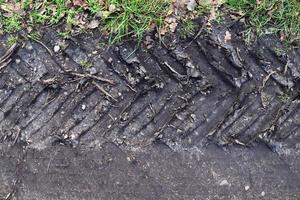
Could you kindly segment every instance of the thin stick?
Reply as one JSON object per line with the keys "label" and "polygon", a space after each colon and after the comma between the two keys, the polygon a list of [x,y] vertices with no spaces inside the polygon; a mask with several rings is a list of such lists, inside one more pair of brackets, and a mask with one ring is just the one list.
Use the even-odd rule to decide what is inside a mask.
{"label": "thin stick", "polygon": [[6,52],[0,59],[0,64],[1,64],[7,61],[16,49],[18,46],[16,42],[15,44],[10,47]]}
{"label": "thin stick", "polygon": [[108,83],[112,85],[114,85],[114,81],[104,78],[93,75],[87,74],[83,74],[74,72],[70,72],[70,74],[74,75],[79,77],[90,78],[100,81]]}
{"label": "thin stick", "polygon": [[53,56],[53,52],[41,41],[37,39],[32,37],[33,36],[28,35],[29,38],[43,46],[48,52],[51,56]]}
{"label": "thin stick", "polygon": [[206,25],[208,21],[208,19],[206,19],[203,23],[200,29],[196,35],[192,40],[193,41],[190,41],[188,45],[185,47],[183,48],[185,49],[191,45],[201,34],[204,29],[204,28]]}
{"label": "thin stick", "polygon": [[10,59],[5,62],[0,66],[0,70],[4,69],[12,60],[13,59]]}
{"label": "thin stick", "polygon": [[104,88],[94,81],[92,82],[103,94],[104,92],[104,95],[112,99],[116,102],[118,102],[117,99],[116,99],[105,90]]}

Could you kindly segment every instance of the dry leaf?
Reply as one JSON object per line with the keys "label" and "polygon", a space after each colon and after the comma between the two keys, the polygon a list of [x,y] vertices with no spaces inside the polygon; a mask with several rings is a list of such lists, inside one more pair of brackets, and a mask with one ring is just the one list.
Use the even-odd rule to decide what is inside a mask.
{"label": "dry leaf", "polygon": [[20,2],[16,3],[7,3],[1,4],[0,8],[5,11],[9,13],[20,13],[22,11],[21,4]]}
{"label": "dry leaf", "polygon": [[108,8],[109,12],[111,12],[112,13],[116,11],[116,5],[112,4],[110,4],[109,6],[109,10]]}
{"label": "dry leaf", "polygon": [[187,8],[189,11],[193,11],[197,5],[197,4],[196,0],[189,0],[187,3]]}
{"label": "dry leaf", "polygon": [[73,5],[75,6],[79,6],[85,8],[89,7],[88,6],[87,2],[85,1],[87,0],[72,0]]}
{"label": "dry leaf", "polygon": [[87,26],[87,28],[92,29],[94,29],[98,27],[100,23],[98,20],[92,20]]}

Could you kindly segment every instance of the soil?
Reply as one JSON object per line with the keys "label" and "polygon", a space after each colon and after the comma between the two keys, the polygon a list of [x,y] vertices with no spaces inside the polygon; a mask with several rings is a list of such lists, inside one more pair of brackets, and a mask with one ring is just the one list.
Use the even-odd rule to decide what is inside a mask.
{"label": "soil", "polygon": [[[285,199],[296,200],[300,197],[300,50],[295,49],[286,54],[281,52],[282,44],[276,36],[261,37],[250,46],[245,44],[240,34],[241,28],[238,23],[228,28],[224,25],[214,27],[210,33],[204,31],[199,37],[182,40],[176,35],[167,36],[160,43],[152,36],[151,45],[142,44],[142,48],[136,48],[136,43],[131,41],[112,47],[101,46],[104,38],[97,32],[77,36],[63,41],[54,29],[46,29],[40,42],[25,40],[16,46],[0,65],[0,166],[0,199],[36,200],[89,199],[275,199]],[[4,55],[9,48],[4,45],[8,35],[0,37],[0,55]],[[229,41],[223,40],[227,30],[233,38]]]}

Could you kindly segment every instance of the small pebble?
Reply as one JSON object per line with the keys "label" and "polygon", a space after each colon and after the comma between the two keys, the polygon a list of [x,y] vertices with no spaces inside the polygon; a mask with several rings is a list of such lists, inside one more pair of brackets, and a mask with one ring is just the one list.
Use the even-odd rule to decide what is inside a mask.
{"label": "small pebble", "polygon": [[261,196],[265,196],[265,192],[263,190],[261,193]]}
{"label": "small pebble", "polygon": [[55,53],[59,52],[60,48],[58,45],[55,45],[54,47],[54,51]]}
{"label": "small pebble", "polygon": [[30,44],[29,43],[26,47],[26,49],[31,50],[33,50],[33,46]]}
{"label": "small pebble", "polygon": [[89,68],[91,69],[89,70],[91,75],[93,75],[97,74],[97,69],[95,67],[91,67],[93,68]]}
{"label": "small pebble", "polygon": [[226,180],[222,180],[219,185],[222,186],[229,185],[228,181]]}
{"label": "small pebble", "polygon": [[86,105],[84,103],[82,106],[82,110],[85,110],[86,109]]}
{"label": "small pebble", "polygon": [[250,188],[250,186],[246,185],[245,187],[245,191],[248,191]]}
{"label": "small pebble", "polygon": [[15,60],[16,64],[18,64],[22,61],[19,59],[17,59]]}

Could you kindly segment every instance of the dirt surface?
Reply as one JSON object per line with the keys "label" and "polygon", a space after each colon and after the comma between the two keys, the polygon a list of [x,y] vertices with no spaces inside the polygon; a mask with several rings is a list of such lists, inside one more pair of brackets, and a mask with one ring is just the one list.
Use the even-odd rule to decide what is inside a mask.
{"label": "dirt surface", "polygon": [[[126,42],[119,46],[108,48],[100,46],[102,39],[97,33],[79,36],[63,41],[53,29],[46,30],[40,42],[26,40],[10,50],[11,54],[0,59],[0,184],[0,199],[40,200],[67,199],[251,199],[282,199],[297,200],[300,196],[300,50],[294,50],[286,55],[282,54],[279,39],[271,36],[259,39],[252,47],[246,46],[240,36],[240,27],[236,25],[229,28],[214,27],[212,33],[203,33],[193,40],[181,41],[176,35],[167,37],[160,43],[153,42],[150,48],[135,48],[135,42]],[[5,55],[8,49],[5,45],[6,36],[1,36],[0,55]],[[231,32],[232,40],[224,42],[225,31]]]}

